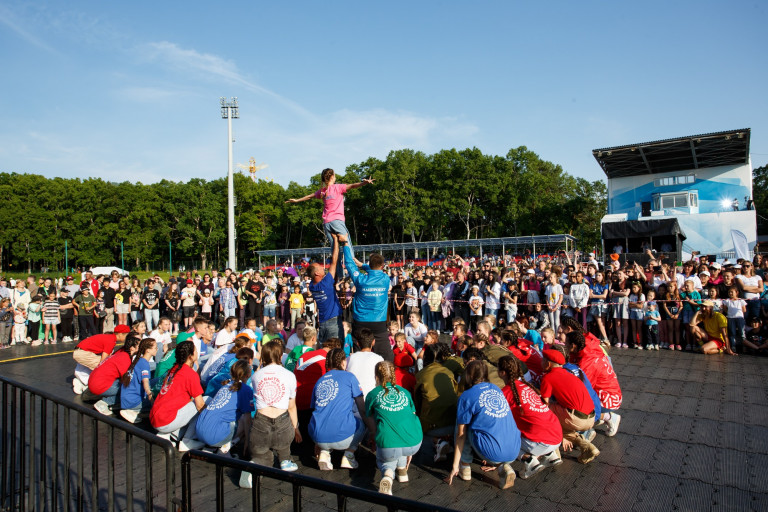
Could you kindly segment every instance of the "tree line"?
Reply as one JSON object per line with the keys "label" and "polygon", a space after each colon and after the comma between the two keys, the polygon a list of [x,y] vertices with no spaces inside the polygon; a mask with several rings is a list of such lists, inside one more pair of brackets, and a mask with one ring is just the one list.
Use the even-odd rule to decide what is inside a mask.
{"label": "tree line", "polygon": [[[524,146],[509,150],[506,156],[486,155],[476,148],[443,150],[430,155],[408,149],[393,151],[383,160],[373,158],[348,166],[343,174],[337,168],[338,182],[353,183],[365,177],[375,177],[375,185],[350,191],[346,199],[347,225],[356,244],[367,244],[569,233],[580,239],[580,245],[588,248],[600,241],[599,222],[606,209],[606,187],[603,181],[592,182],[569,175],[560,166],[542,159]],[[122,241],[127,269],[140,269],[152,262],[167,261],[171,242],[174,261],[189,259],[201,260],[203,269],[227,261],[227,177],[208,180],[195,178],[184,183],[165,180],[152,184],[108,182],[98,178],[77,179],[49,178],[34,174],[0,173],[0,196],[5,200],[5,224],[0,232],[2,266],[20,271],[43,267],[64,269],[66,239],[69,267],[119,264]],[[320,200],[286,205],[286,199],[304,196],[320,187],[320,168],[307,185],[290,182],[287,188],[268,180],[253,180],[235,173],[237,260],[251,266],[257,250],[324,246]]]}

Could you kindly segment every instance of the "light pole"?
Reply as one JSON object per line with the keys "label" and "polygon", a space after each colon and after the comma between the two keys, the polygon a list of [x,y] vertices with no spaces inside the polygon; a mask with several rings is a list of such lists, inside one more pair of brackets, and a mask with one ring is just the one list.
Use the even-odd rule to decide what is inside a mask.
{"label": "light pole", "polygon": [[239,109],[237,101],[237,97],[232,97],[231,102],[227,102],[225,97],[220,97],[221,117],[228,120],[228,226],[228,267],[235,271],[236,264],[235,251],[235,235],[234,204],[233,165],[233,150],[232,119],[239,119]]}

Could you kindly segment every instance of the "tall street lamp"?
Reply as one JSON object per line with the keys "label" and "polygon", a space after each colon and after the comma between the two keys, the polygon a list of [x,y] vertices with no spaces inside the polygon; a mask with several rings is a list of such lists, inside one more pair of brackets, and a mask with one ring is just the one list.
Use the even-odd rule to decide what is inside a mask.
{"label": "tall street lamp", "polygon": [[221,117],[228,120],[228,226],[228,267],[236,271],[235,238],[234,192],[233,177],[233,150],[232,119],[239,119],[239,111],[237,97],[233,97],[230,102],[227,102],[225,97],[220,97]]}

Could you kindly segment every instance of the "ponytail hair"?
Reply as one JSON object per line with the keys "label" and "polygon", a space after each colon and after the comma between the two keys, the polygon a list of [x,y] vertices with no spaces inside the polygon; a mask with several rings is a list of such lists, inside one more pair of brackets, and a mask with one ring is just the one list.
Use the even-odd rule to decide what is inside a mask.
{"label": "ponytail hair", "polygon": [[[523,367],[521,363],[516,357],[510,355],[499,358],[498,365],[498,371],[502,371],[506,374],[507,380],[513,395],[514,401],[518,407],[521,407],[521,400],[515,382],[519,381],[530,388],[539,395],[538,390],[524,379]],[[525,413],[524,409],[521,408],[521,414]]]}
{"label": "ponytail hair", "polygon": [[233,342],[233,347],[229,351],[229,353],[237,354],[240,349],[244,347],[247,347],[250,342],[249,338],[246,336],[237,336]]}
{"label": "ponytail hair", "polygon": [[190,356],[194,355],[196,349],[194,344],[190,339],[177,344],[175,351],[176,362],[166,376],[162,386],[165,387],[170,386],[175,375]]}
{"label": "ponytail hair", "polygon": [[[126,387],[130,384],[135,366],[140,358],[142,358],[145,353],[154,346],[156,346],[156,341],[152,338],[144,338],[138,345],[138,349],[132,359],[130,366],[120,378],[121,384]],[[123,350],[128,345],[128,341],[134,339],[138,340],[138,338],[128,338],[123,346]]]}
{"label": "ponytail hair", "polygon": [[390,387],[394,389],[398,394],[400,390],[396,388],[396,379],[395,368],[392,362],[382,361],[375,365],[375,376],[384,388],[384,394],[386,395],[390,391]]}
{"label": "ponytail hair", "polygon": [[252,367],[247,361],[241,360],[237,360],[232,366],[230,370],[231,380],[223,381],[222,387],[230,382],[233,382],[229,389],[233,392],[239,392],[243,382],[247,381],[250,377],[252,372]]}
{"label": "ponytail hair", "polygon": [[344,350],[339,348],[334,348],[328,352],[326,359],[326,371],[335,370],[342,370],[342,365],[346,358]]}

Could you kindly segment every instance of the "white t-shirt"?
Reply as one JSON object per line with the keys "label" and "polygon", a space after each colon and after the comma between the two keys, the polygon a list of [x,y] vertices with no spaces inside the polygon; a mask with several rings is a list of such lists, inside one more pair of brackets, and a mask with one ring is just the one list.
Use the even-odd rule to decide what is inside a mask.
{"label": "white t-shirt", "polygon": [[376,387],[375,372],[375,368],[376,364],[384,360],[380,355],[372,352],[361,352],[351,354],[347,363],[347,371],[355,375],[359,382],[364,396]]}
{"label": "white t-shirt", "polygon": [[172,341],[171,334],[170,332],[166,332],[162,334],[156,329],[149,333],[148,337],[152,338],[157,342],[166,345]]}
{"label": "white t-shirt", "polygon": [[427,327],[423,323],[419,323],[418,326],[414,326],[409,322],[404,329],[404,333],[407,338],[410,337],[417,342],[423,342],[428,331]]}
{"label": "white t-shirt", "polygon": [[234,342],[234,339],[236,335],[234,331],[230,332],[229,333],[226,329],[222,329],[216,333],[213,342],[214,342],[214,346],[219,347],[229,345]]}
{"label": "white t-shirt", "polygon": [[251,385],[254,391],[255,405],[255,409],[258,410],[268,407],[274,407],[279,409],[288,410],[290,399],[295,399],[296,395],[297,383],[296,378],[292,372],[277,364],[271,364],[257,371],[251,378]]}
{"label": "white t-shirt", "polygon": [[[752,287],[755,286],[759,286],[762,280],[760,276],[756,275],[749,277],[740,274],[735,276],[736,279],[740,281],[743,286],[748,286]],[[744,291],[743,295],[745,299],[755,299],[759,298],[759,294],[757,293],[748,292]]]}
{"label": "white t-shirt", "polygon": [[501,286],[499,282],[495,282],[491,288],[486,290],[486,296],[485,294],[486,302],[486,308],[495,310],[500,308],[500,298]]}
{"label": "white t-shirt", "polygon": [[725,299],[721,302],[727,309],[727,318],[744,318],[744,314],[742,308],[746,306],[746,302],[742,299]]}
{"label": "white t-shirt", "polygon": [[296,332],[289,337],[289,338],[286,344],[285,353],[289,353],[296,347],[304,344],[303,340],[300,339]]}

